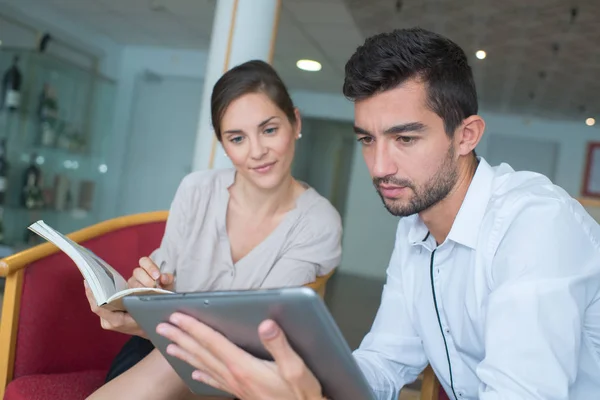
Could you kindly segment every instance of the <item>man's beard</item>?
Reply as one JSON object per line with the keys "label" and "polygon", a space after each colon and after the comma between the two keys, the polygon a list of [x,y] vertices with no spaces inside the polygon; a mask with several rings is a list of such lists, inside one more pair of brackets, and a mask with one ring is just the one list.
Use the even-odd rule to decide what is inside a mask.
{"label": "man's beard", "polygon": [[[425,184],[418,188],[410,181],[396,178],[391,176],[380,178],[373,178],[373,183],[384,204],[385,208],[394,216],[406,217],[423,211],[432,207],[447,197],[457,182],[458,176],[457,166],[454,160],[454,149],[451,145],[443,162],[436,172]],[[400,204],[400,201],[390,200],[386,201],[379,189],[380,184],[385,184],[405,187],[413,191],[413,195],[408,204]]]}

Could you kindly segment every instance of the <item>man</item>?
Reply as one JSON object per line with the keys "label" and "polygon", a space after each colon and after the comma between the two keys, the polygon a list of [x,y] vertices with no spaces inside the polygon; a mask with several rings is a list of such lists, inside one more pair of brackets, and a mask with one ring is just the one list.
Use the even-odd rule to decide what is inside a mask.
{"label": "man", "polygon": [[[471,70],[463,51],[448,39],[418,28],[371,36],[347,62],[344,94],[355,103],[355,130],[376,189],[391,215],[401,216],[380,307],[371,330],[354,355],[378,399],[396,399],[402,387],[415,379],[429,362],[451,399],[556,399],[585,400],[598,398],[600,391],[600,228],[577,202],[543,176],[528,172],[515,172],[506,164],[493,168],[473,151],[483,135],[485,123],[478,115],[477,97]],[[157,330],[177,343],[170,351],[199,369],[198,379],[226,390],[243,399],[322,399],[320,384],[286,342],[284,333],[271,321],[265,321],[258,330],[276,364],[260,361],[241,351],[211,329],[193,319],[175,313],[172,321],[176,327],[162,324]]]}

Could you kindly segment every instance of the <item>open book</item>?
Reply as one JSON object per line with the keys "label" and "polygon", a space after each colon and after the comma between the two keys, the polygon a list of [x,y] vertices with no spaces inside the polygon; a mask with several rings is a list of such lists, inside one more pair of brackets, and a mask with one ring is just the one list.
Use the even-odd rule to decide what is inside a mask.
{"label": "open book", "polygon": [[40,219],[27,228],[58,247],[72,259],[80,271],[91,290],[96,300],[98,306],[115,311],[126,311],[121,300],[125,297],[132,294],[140,295],[147,294],[167,294],[172,292],[159,288],[128,288],[126,279],[107,263],[88,249],[78,244],[49,226]]}

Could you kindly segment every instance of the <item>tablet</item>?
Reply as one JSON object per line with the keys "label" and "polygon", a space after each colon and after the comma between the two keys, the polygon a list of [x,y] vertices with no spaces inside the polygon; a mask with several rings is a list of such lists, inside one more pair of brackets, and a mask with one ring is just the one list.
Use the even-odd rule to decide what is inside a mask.
{"label": "tablet", "polygon": [[167,321],[170,315],[176,311],[192,316],[218,331],[241,348],[261,359],[273,360],[260,341],[257,330],[260,323],[266,319],[272,319],[282,327],[290,344],[321,383],[325,397],[346,400],[359,399],[363,400],[374,399],[372,392],[352,355],[351,350],[321,298],[310,287],[293,288],[172,294],[168,295],[130,296],[124,298],[124,306],[194,394],[208,396],[233,396],[192,379],[191,375],[194,370],[192,366],[166,353],[166,348],[170,341],[156,333],[156,327],[159,323]]}

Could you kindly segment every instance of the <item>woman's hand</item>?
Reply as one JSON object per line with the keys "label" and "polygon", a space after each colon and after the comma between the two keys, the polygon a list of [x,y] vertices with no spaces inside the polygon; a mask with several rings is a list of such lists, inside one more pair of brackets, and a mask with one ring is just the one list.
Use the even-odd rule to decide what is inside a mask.
{"label": "woman's hand", "polygon": [[142,337],[146,337],[144,332],[137,323],[127,312],[121,311],[113,311],[102,308],[98,306],[95,298],[91,290],[85,281],[84,282],[86,296],[89,302],[91,310],[100,317],[101,327],[106,330],[111,330],[127,334],[140,336]]}
{"label": "woman's hand", "polygon": [[148,257],[142,257],[139,261],[139,267],[134,269],[132,277],[127,281],[129,288],[146,287],[160,287],[167,290],[174,291],[174,275],[169,273],[161,273],[160,268]]}
{"label": "woman's hand", "polygon": [[[98,306],[93,294],[84,281],[86,294],[92,311],[100,317],[102,329],[111,330],[127,334],[147,337],[136,321],[126,312],[106,310]],[[159,286],[167,290],[173,290],[174,284],[174,276],[170,274],[161,273],[158,267],[149,257],[142,257],[139,261],[139,267],[134,269],[132,277],[127,282],[129,288],[138,287],[156,287],[159,282]]]}
{"label": "woman's hand", "polygon": [[192,317],[176,312],[170,319],[171,324],[165,323],[157,325],[157,333],[175,342],[167,347],[167,352],[198,369],[192,375],[193,379],[197,380],[246,400],[323,400],[321,385],[302,360],[292,349],[283,332],[274,321],[266,320],[259,327],[259,335],[264,346],[272,355],[275,362],[264,361],[254,357],[236,346],[219,333]]}

